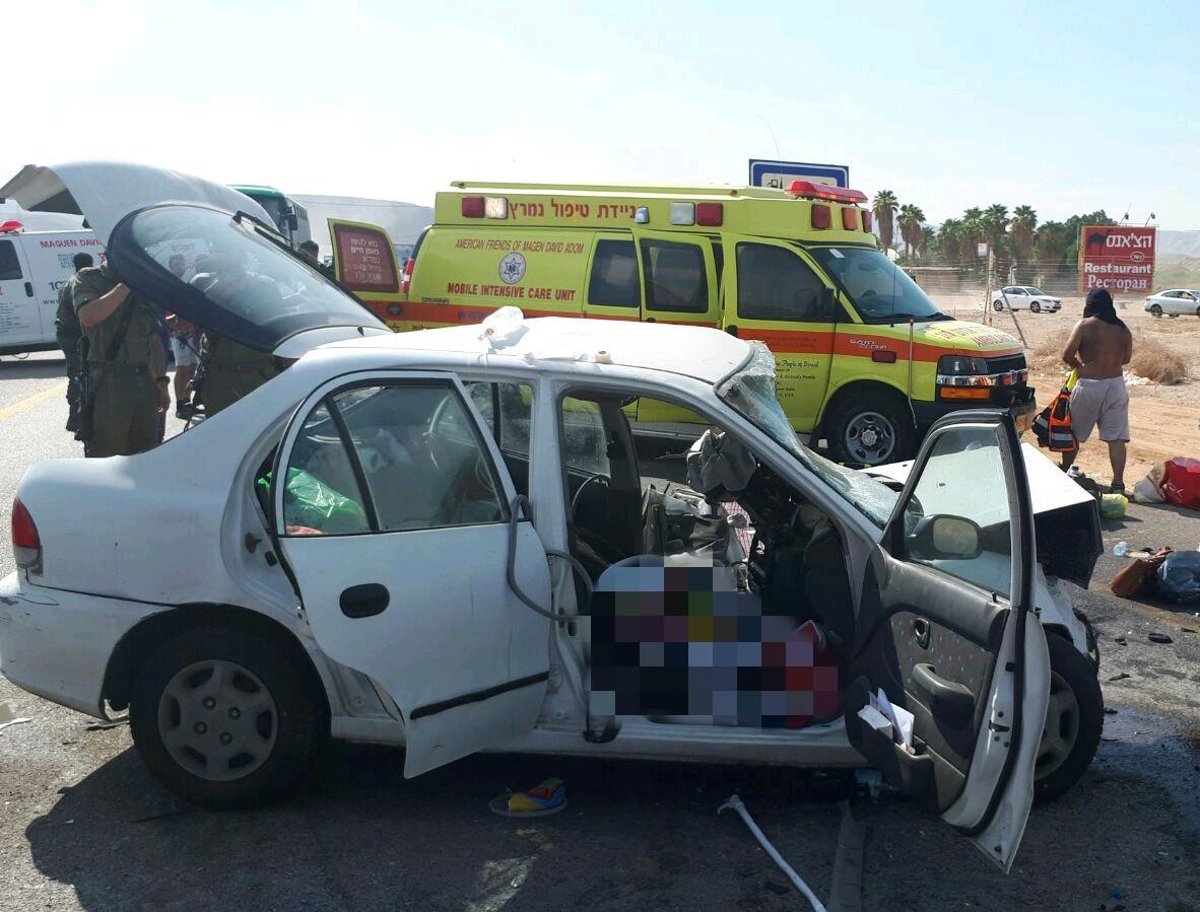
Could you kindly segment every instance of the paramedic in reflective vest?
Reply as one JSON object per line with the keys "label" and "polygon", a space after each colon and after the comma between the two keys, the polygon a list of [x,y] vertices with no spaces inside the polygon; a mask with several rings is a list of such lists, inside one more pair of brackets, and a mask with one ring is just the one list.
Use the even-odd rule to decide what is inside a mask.
{"label": "paramedic in reflective vest", "polygon": [[[201,339],[200,354],[202,376],[197,394],[206,417],[210,417],[245,396],[280,372],[281,367],[278,359],[210,331],[205,331]],[[208,271],[197,273],[190,282],[216,304],[235,299],[238,305],[229,308],[242,313],[263,313],[278,312],[282,307],[282,296],[276,284],[267,277],[248,272],[237,253],[228,251],[197,258],[199,269],[202,265]]]}
{"label": "paramedic in reflective vest", "polygon": [[[1132,354],[1132,336],[1127,326],[1117,317],[1111,295],[1106,288],[1095,288],[1086,297],[1083,319],[1076,324],[1062,353],[1062,359],[1067,366],[1077,371],[1078,381],[1071,394],[1070,407],[1072,429],[1079,444],[1084,443],[1098,426],[1100,440],[1108,445],[1112,476],[1112,492],[1124,493],[1124,472],[1126,461],[1126,445],[1130,438],[1128,409],[1129,399],[1123,376],[1124,366],[1130,362]],[[1069,468],[1077,455],[1077,451],[1063,454],[1063,469]]]}
{"label": "paramedic in reflective vest", "polygon": [[[57,342],[65,357],[68,383],[66,394],[69,409],[66,431],[77,432],[79,424],[79,406],[81,362],[79,348],[82,332],[72,298],[72,291],[75,285],[75,275],[59,289],[55,324]],[[94,265],[93,257],[86,253],[78,253],[72,258],[76,275],[83,269]]]}
{"label": "paramedic in reflective vest", "polygon": [[82,328],[88,340],[87,382],[91,413],[92,436],[84,441],[86,457],[136,454],[157,445],[159,417],[170,405],[165,353],[159,337],[159,324],[152,305],[132,293],[106,264],[81,270],[76,276],[72,297]]}

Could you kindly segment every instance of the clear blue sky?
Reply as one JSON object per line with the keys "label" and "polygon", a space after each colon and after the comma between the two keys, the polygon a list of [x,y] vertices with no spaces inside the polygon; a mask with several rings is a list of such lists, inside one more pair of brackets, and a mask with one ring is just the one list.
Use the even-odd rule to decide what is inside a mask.
{"label": "clear blue sky", "polygon": [[1117,3],[799,2],[689,3],[610,0],[604,3],[340,0],[336,2],[109,0],[5,3],[1,45],[8,86],[0,181],[25,164],[92,158],[125,158],[178,168],[218,180],[272,183],[290,192],[359,195],[429,203],[435,190],[454,178],[744,183],[750,156],[849,164],[852,184],[870,193],[886,187],[937,222],[971,206],[1032,204],[1043,220],[1101,208],[1143,223],[1153,209],[1164,228],[1200,228],[1200,3],[1170,0]]}

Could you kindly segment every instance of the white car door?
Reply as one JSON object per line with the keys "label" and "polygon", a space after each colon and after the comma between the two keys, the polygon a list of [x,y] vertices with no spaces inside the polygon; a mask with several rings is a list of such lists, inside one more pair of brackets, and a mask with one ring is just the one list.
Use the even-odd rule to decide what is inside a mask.
{"label": "white car door", "polygon": [[1030,300],[1028,294],[1024,288],[1017,286],[1005,288],[1009,306],[1014,310],[1028,309]]}
{"label": "white car door", "polygon": [[333,659],[368,676],[396,702],[406,728],[405,776],[414,776],[530,729],[538,717],[548,680],[549,621],[524,605],[508,582],[510,560],[517,586],[536,604],[550,607],[550,580],[545,551],[529,520],[510,523],[515,492],[504,463],[457,378],[447,373],[394,371],[343,376],[318,388],[295,413],[277,457],[272,494],[278,548],[297,585],[306,617],[322,650]]}
{"label": "white car door", "polygon": [[[848,673],[851,684],[846,722],[849,740],[899,789],[927,798],[930,806],[1006,871],[1011,867],[1032,805],[1034,768],[1049,698],[1049,662],[1045,636],[1032,609],[1032,583],[1036,560],[1028,480],[1012,420],[999,412],[958,412],[938,422],[927,437],[883,537],[868,566]],[[914,715],[911,754],[856,714],[878,688]]]}
{"label": "white car door", "polygon": [[1176,303],[1178,308],[1177,312],[1182,315],[1200,315],[1200,311],[1196,292],[1188,290],[1184,290],[1179,293],[1180,296]]}

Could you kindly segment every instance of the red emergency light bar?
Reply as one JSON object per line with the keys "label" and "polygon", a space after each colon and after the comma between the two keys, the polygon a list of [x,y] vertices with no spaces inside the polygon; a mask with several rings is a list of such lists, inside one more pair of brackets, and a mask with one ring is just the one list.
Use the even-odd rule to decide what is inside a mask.
{"label": "red emergency light bar", "polygon": [[0,224],[0,234],[23,232],[24,225],[20,222],[15,220],[8,220]]}
{"label": "red emergency light bar", "polygon": [[835,187],[814,184],[810,181],[797,180],[791,183],[786,192],[798,198],[811,199],[817,199],[841,203],[857,204],[867,201],[867,196],[860,191],[847,188]]}

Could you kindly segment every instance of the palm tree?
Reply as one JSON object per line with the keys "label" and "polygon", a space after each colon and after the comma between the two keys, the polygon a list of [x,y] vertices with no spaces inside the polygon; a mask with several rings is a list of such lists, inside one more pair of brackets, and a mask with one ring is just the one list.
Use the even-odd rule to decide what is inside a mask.
{"label": "palm tree", "polygon": [[986,237],[983,221],[983,212],[977,207],[971,207],[964,211],[962,222],[963,240],[969,246],[965,252],[967,256],[973,258],[977,256],[976,249],[977,244]]}
{"label": "palm tree", "polygon": [[964,230],[962,221],[948,217],[942,224],[939,233],[940,243],[942,254],[948,265],[957,266],[963,257]]}
{"label": "palm tree", "polygon": [[1005,236],[1008,222],[1008,212],[1007,207],[1001,204],[992,204],[983,214],[983,225],[991,250],[997,253],[1001,239]]}
{"label": "palm tree", "polygon": [[894,218],[899,206],[898,202],[894,194],[889,190],[881,190],[876,193],[872,205],[872,210],[878,226],[880,239],[886,252],[892,245],[894,230]]}
{"label": "palm tree", "polygon": [[1037,225],[1037,215],[1034,209],[1027,205],[1022,205],[1015,208],[1010,224],[1012,237],[1016,250],[1018,260],[1022,265],[1031,263]]}
{"label": "palm tree", "polygon": [[899,209],[899,225],[902,239],[905,245],[906,257],[911,262],[915,250],[920,246],[922,233],[921,223],[926,219],[923,211],[917,206],[913,204],[906,204]]}

